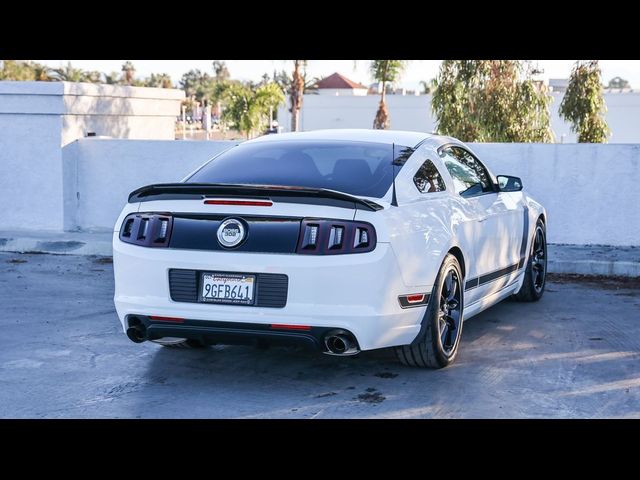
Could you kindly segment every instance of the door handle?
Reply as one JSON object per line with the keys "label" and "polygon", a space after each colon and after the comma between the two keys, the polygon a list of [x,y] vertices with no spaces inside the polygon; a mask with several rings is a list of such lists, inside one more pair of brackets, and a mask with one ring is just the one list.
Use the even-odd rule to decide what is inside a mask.
{"label": "door handle", "polygon": [[488,216],[484,216],[486,217],[479,218],[478,221],[479,222],[485,222],[483,221],[487,220]]}

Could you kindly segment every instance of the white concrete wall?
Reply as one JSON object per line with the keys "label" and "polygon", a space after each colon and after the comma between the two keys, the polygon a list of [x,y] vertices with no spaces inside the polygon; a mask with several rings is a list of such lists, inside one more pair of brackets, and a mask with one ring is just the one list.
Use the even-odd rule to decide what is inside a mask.
{"label": "white concrete wall", "polygon": [[368,89],[366,88],[350,89],[352,88],[318,88],[316,95],[328,96],[362,96],[367,95]]}
{"label": "white concrete wall", "polygon": [[[301,112],[301,130],[344,128],[372,128],[373,122],[379,103],[379,95],[357,96],[335,96],[305,95]],[[606,93],[605,98],[608,109],[606,116],[612,135],[609,140],[610,143],[640,143],[640,92],[623,94],[617,93]],[[436,122],[431,110],[431,95],[412,96],[388,95],[387,99],[392,129],[432,132],[436,127]],[[558,113],[563,93],[552,93],[553,100],[550,106],[551,124],[557,143],[576,143],[576,135],[570,132],[570,126],[562,120]],[[290,125],[290,114],[286,108],[282,106],[278,109],[278,122],[287,129]]]}
{"label": "white concrete wall", "polygon": [[83,138],[64,147],[63,152],[65,204],[64,223],[65,230],[85,230],[92,231],[111,230],[122,208],[126,204],[129,193],[139,187],[154,183],[178,182],[185,176],[221,151],[238,143],[215,141],[144,141]]}
{"label": "white concrete wall", "polygon": [[62,141],[63,145],[85,136],[87,132],[94,132],[100,136],[108,136],[116,138],[173,140],[175,135],[175,121],[180,112],[180,104],[185,95],[183,90],[170,89],[62,82],[64,107]]}
{"label": "white concrete wall", "polygon": [[2,170],[0,177],[0,201],[4,207],[0,211],[0,229],[30,229],[61,230],[64,224],[63,195],[62,146],[84,136],[88,130],[100,135],[124,138],[174,139],[175,120],[185,93],[180,90],[59,82],[21,82],[1,81],[0,86],[0,166]]}
{"label": "white concrete wall", "polygon": [[470,144],[473,149],[495,174],[508,174],[521,177],[526,190],[546,207],[548,212],[548,241],[554,243],[640,246],[640,203],[637,198],[640,181],[640,145],[562,144]]}
{"label": "white concrete wall", "polygon": [[[0,229],[20,229],[61,230],[63,225],[63,204],[62,169],[60,141],[61,119],[59,115],[36,115],[0,114]],[[0,97],[0,110],[2,103]]]}

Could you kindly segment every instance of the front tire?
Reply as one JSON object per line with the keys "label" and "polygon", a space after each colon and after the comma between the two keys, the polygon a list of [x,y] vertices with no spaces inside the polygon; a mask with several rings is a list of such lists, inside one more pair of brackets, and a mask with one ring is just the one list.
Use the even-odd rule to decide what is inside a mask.
{"label": "front tire", "polygon": [[454,362],[457,354],[461,336],[463,323],[463,278],[460,265],[455,256],[447,254],[437,276],[429,301],[421,330],[416,339],[409,345],[395,347],[396,354],[401,363],[410,366],[428,368],[443,368]]}
{"label": "front tire", "polygon": [[546,282],[547,262],[547,250],[545,226],[540,218],[536,225],[531,251],[525,272],[525,277],[521,289],[513,296],[517,301],[524,302],[531,302],[538,301],[543,295]]}

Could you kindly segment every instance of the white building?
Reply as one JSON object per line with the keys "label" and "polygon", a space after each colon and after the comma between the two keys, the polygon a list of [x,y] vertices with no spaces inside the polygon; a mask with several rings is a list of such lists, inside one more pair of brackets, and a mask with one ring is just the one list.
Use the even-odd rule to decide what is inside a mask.
{"label": "white building", "polygon": [[[335,128],[371,128],[379,103],[379,95],[355,96],[331,96],[305,95],[300,116],[300,130],[330,129]],[[604,96],[607,108],[606,119],[612,133],[609,143],[640,143],[640,92],[619,93],[605,92]],[[388,95],[386,99],[390,115],[391,129],[433,132],[436,128],[436,122],[431,107],[431,95]],[[558,111],[564,93],[555,92],[551,93],[553,99],[550,106],[551,124],[556,143],[576,143],[577,139],[575,134],[571,132],[570,127],[559,115]],[[281,125],[290,126],[290,113],[284,105],[278,109],[278,119]]]}
{"label": "white building", "polygon": [[363,96],[367,95],[368,87],[353,81],[336,72],[329,76],[322,79],[316,84],[317,94],[321,95],[342,96]]}

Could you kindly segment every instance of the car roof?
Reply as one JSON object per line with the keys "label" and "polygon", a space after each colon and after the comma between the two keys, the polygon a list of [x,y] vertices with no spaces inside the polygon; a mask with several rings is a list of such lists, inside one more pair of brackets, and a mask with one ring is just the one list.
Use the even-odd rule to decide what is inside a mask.
{"label": "car roof", "polygon": [[434,140],[436,144],[447,143],[450,138],[416,131],[386,130],[364,129],[325,129],[311,131],[286,133],[265,135],[243,143],[246,144],[261,142],[274,142],[305,140],[334,140],[361,141],[400,145],[414,147],[425,140]]}

